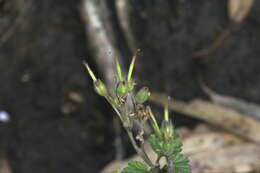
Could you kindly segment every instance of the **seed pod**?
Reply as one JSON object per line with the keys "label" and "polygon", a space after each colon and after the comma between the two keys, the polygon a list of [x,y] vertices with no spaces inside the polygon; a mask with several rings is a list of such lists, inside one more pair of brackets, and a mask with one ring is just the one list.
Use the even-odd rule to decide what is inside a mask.
{"label": "seed pod", "polygon": [[106,96],[107,94],[107,90],[105,84],[99,79],[95,81],[94,84],[94,88],[97,93],[102,96]]}
{"label": "seed pod", "polygon": [[144,87],[140,90],[139,91],[136,95],[135,100],[136,98],[137,103],[141,104],[148,100],[148,99],[150,95],[149,89],[146,87]]}
{"label": "seed pod", "polygon": [[127,81],[131,81],[133,69],[134,69],[135,62],[136,56],[134,56],[131,62],[128,73],[127,80]]}
{"label": "seed pod", "polygon": [[118,60],[116,57],[116,63],[115,61],[116,65],[116,68],[117,76],[120,82],[121,80],[122,82],[123,77],[122,79],[122,74],[120,65]]}
{"label": "seed pod", "polygon": [[163,136],[166,141],[171,139],[173,136],[174,132],[173,123],[172,125],[171,121],[167,121],[163,120],[162,123],[161,132],[162,130]]}
{"label": "seed pod", "polygon": [[129,81],[128,83],[127,81],[127,91],[130,92],[134,89],[135,83],[133,81]]}
{"label": "seed pod", "polygon": [[161,138],[161,132],[156,119],[155,118],[155,117],[150,107],[148,105],[146,108],[146,111],[149,117],[150,123],[151,121],[151,124],[156,136],[159,138]]}
{"label": "seed pod", "polygon": [[122,97],[126,96],[126,95],[128,91],[128,89],[127,85],[124,81],[120,81],[117,86],[116,91],[118,97]]}

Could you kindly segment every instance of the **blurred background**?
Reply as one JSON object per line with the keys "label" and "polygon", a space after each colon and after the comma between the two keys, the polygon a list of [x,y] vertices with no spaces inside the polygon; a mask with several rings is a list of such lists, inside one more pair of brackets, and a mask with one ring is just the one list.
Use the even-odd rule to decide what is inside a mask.
{"label": "blurred background", "polygon": [[[121,130],[113,117],[113,111],[105,101],[94,93],[91,80],[85,71],[82,61],[86,60],[98,75],[110,85],[113,78],[114,57],[118,57],[126,69],[133,55],[138,54],[134,76],[139,86],[148,86],[152,92],[167,95],[186,104],[195,99],[203,99],[209,104],[234,110],[236,114],[243,113],[238,121],[225,121],[225,109],[221,114],[224,119],[216,120],[210,116],[200,117],[200,112],[194,115],[177,107],[175,111],[175,123],[179,127],[186,130],[186,134],[195,129],[199,124],[212,125],[230,135],[234,135],[235,141],[243,139],[237,144],[244,145],[244,139],[255,147],[252,153],[259,153],[260,136],[256,134],[260,116],[260,67],[260,2],[255,0],[112,0],[5,0],[0,0],[0,173],[92,173],[99,172],[107,164],[116,159],[125,159],[135,154],[123,130]],[[243,170],[255,171],[259,170],[260,154],[255,156],[248,155],[244,158],[255,158],[250,162],[235,162],[230,169],[239,171]],[[158,115],[163,110],[156,96],[150,101]],[[245,129],[240,130],[246,121],[250,119]],[[201,170],[208,167],[198,162]],[[220,167],[217,172],[222,172],[227,168]],[[236,165],[247,165],[239,170]],[[237,142],[230,141],[230,146]],[[118,146],[123,149],[118,152]]]}

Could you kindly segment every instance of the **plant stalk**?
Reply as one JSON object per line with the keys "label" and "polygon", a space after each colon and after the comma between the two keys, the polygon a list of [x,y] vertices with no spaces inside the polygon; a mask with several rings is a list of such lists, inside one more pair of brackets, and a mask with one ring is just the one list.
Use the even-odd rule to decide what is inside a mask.
{"label": "plant stalk", "polygon": [[166,173],[175,173],[174,168],[173,162],[172,159],[171,160],[169,156],[166,156],[167,163],[167,167],[166,170],[167,168]]}
{"label": "plant stalk", "polygon": [[152,162],[144,151],[140,148],[138,146],[135,140],[132,132],[129,128],[125,128],[132,144],[134,148],[136,151],[149,166],[153,168],[155,167]]}

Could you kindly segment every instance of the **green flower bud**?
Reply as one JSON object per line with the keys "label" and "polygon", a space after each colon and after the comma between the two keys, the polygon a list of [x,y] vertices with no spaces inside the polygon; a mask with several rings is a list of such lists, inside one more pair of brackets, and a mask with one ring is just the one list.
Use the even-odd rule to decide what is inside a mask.
{"label": "green flower bud", "polygon": [[107,90],[105,84],[99,79],[95,81],[94,84],[94,88],[97,93],[102,96],[106,96],[107,94]]}
{"label": "green flower bud", "polygon": [[134,89],[135,83],[133,81],[129,81],[128,83],[127,81],[127,91],[130,92]]}
{"label": "green flower bud", "polygon": [[150,95],[149,89],[147,87],[143,87],[136,95],[135,100],[136,98],[137,103],[141,104],[148,100],[148,99]]}
{"label": "green flower bud", "polygon": [[126,96],[126,95],[128,92],[127,84],[123,81],[120,81],[117,86],[116,91],[118,97],[122,97]]}

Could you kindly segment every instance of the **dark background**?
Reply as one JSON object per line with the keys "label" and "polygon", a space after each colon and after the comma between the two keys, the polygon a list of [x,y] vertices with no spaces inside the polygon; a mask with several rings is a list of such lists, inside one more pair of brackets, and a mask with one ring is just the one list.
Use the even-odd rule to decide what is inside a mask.
{"label": "dark background", "polygon": [[[11,0],[0,0],[0,109],[7,111],[11,117],[11,122],[0,124],[0,150],[6,154],[14,173],[94,173],[101,169],[105,164],[114,159],[113,139],[114,135],[112,120],[113,112],[105,101],[94,93],[91,82],[82,64],[82,60],[86,59],[95,68],[93,53],[89,47],[90,41],[86,36],[84,23],[80,16],[79,9],[82,2],[73,0],[29,0],[25,1]],[[175,98],[186,101],[196,97],[206,97],[199,85],[199,79],[203,80],[209,87],[222,94],[238,97],[250,101],[260,103],[260,79],[259,71],[260,61],[259,57],[260,51],[260,2],[256,0],[248,17],[240,24],[233,27],[229,35],[216,50],[205,56],[194,58],[193,53],[211,44],[223,30],[230,26],[230,21],[227,14],[227,0],[131,0],[135,12],[131,19],[132,25],[141,53],[138,59],[135,75],[139,84],[148,86],[153,91],[161,91]],[[176,124],[191,126],[196,121],[180,115],[176,120]],[[68,95],[72,92],[82,95],[83,101],[76,104]],[[72,106],[73,110],[68,113],[64,112],[64,105]],[[126,65],[132,57],[121,57]],[[19,23],[15,24],[16,19],[22,15]],[[128,154],[132,152],[131,147],[125,146],[129,150]]]}

